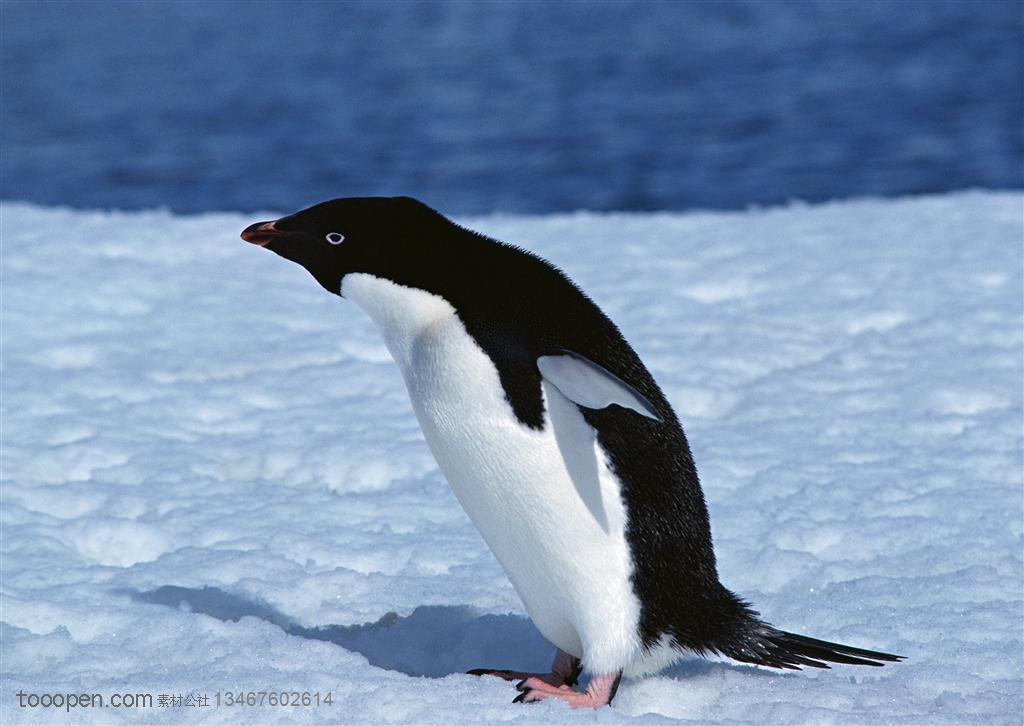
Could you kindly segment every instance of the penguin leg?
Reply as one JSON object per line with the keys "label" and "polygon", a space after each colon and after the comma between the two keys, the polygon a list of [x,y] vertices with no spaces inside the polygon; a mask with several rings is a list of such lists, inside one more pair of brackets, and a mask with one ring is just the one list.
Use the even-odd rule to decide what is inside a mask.
{"label": "penguin leg", "polygon": [[621,679],[621,671],[613,674],[599,675],[593,677],[584,691],[577,691],[567,686],[553,686],[538,679],[530,678],[519,683],[516,687],[522,692],[514,699],[513,703],[530,703],[549,698],[555,698],[565,701],[573,708],[598,708],[610,704],[616,693]]}
{"label": "penguin leg", "polygon": [[510,681],[537,680],[553,687],[564,686],[568,687],[576,684],[582,668],[579,659],[563,651],[558,649],[555,656],[550,673],[533,673],[483,668],[471,670],[467,674],[477,676],[488,675],[498,677]]}

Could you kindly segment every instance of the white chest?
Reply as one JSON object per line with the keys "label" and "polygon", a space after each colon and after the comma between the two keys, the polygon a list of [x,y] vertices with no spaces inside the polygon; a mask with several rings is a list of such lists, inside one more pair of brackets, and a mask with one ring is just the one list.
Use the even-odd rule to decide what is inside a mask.
{"label": "white chest", "polygon": [[[505,397],[494,364],[469,335],[451,305],[440,297],[364,274],[348,274],[341,293],[365,309],[381,329],[389,350],[400,368],[427,443],[456,496],[507,573],[537,628],[555,645],[578,656],[585,654],[588,667],[600,671],[603,662],[620,664],[638,651],[639,606],[630,583],[632,566],[625,538],[626,513],[617,483],[608,468],[593,431],[575,405],[546,382],[543,386],[547,421],[540,432],[520,424]],[[621,634],[610,640],[609,631]]]}

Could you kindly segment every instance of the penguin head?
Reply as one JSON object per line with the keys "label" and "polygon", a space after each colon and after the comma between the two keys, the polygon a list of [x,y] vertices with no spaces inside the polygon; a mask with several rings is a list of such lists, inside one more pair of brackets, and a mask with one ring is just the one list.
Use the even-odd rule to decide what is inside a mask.
{"label": "penguin head", "polygon": [[432,256],[430,240],[436,236],[430,232],[448,220],[419,201],[408,197],[364,197],[335,199],[318,204],[280,219],[252,224],[240,233],[243,240],[263,247],[302,266],[329,292],[341,296],[341,282],[345,275],[354,272],[364,272],[390,279],[401,277],[402,271],[421,266]]}

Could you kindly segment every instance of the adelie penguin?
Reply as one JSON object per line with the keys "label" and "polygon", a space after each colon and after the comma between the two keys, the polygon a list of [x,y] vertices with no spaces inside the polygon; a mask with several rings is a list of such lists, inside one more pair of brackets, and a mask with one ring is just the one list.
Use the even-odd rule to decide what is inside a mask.
{"label": "adelie penguin", "polygon": [[[252,224],[241,237],[305,267],[327,291],[359,304],[377,324],[402,374],[424,437],[453,491],[509,577],[537,629],[558,649],[550,673],[534,674],[485,669],[470,672],[516,681],[517,703],[557,698],[576,706],[600,707],[612,701],[622,677],[656,672],[688,653],[723,655],[741,662],[788,669],[837,663],[878,666],[901,657],[814,639],[776,629],[719,582],[706,505],[686,437],[668,400],[613,322],[557,268],[532,254],[465,229],[413,198],[337,198],[274,221]],[[573,689],[584,670],[591,677],[585,691]]]}

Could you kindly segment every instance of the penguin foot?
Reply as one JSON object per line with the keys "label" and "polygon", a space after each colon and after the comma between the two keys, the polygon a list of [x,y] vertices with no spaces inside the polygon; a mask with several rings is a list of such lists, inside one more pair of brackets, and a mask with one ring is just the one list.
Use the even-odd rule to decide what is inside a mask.
{"label": "penguin foot", "polygon": [[558,649],[550,673],[535,673],[496,669],[481,668],[468,671],[467,674],[477,676],[487,675],[501,678],[508,681],[533,681],[553,687],[572,686],[576,684],[582,668],[579,659]]}
{"label": "penguin foot", "polygon": [[530,678],[520,682],[516,686],[521,692],[512,703],[531,703],[550,698],[555,698],[565,701],[573,708],[598,708],[610,704],[616,693],[621,677],[621,672],[615,674],[594,676],[584,691],[576,691],[567,685],[553,686],[540,679]]}

